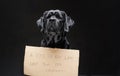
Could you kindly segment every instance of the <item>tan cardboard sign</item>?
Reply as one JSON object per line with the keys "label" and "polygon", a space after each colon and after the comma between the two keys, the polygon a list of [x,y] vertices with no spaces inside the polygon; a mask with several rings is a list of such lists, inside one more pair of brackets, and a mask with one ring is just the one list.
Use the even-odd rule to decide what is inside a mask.
{"label": "tan cardboard sign", "polygon": [[79,50],[64,49],[50,48],[40,47],[26,46],[25,52],[24,63],[24,74],[32,76],[78,76],[78,72],[79,60]]}

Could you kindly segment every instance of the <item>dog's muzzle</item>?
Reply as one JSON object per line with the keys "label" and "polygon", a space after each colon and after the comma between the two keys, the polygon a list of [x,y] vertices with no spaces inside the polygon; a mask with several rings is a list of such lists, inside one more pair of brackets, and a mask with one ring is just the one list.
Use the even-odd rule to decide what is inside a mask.
{"label": "dog's muzzle", "polygon": [[61,22],[55,19],[48,19],[47,22],[47,26],[46,24],[48,32],[55,32],[59,31],[59,25],[60,23],[58,22]]}

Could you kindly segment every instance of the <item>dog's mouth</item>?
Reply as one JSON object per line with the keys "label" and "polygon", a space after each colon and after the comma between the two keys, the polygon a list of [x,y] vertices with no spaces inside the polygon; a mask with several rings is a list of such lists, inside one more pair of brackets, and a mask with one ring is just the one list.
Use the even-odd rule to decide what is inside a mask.
{"label": "dog's mouth", "polygon": [[48,34],[53,35],[59,34],[61,32],[57,32],[59,31],[53,27],[52,27],[48,29]]}
{"label": "dog's mouth", "polygon": [[55,35],[60,33],[60,31],[59,22],[53,21],[48,21],[46,27],[46,33],[48,34]]}
{"label": "dog's mouth", "polygon": [[48,25],[48,32],[56,32],[57,30],[57,26],[56,28],[57,23],[55,22],[49,22]]}
{"label": "dog's mouth", "polygon": [[54,27],[50,27],[49,29],[48,27],[48,33],[56,33],[56,29]]}

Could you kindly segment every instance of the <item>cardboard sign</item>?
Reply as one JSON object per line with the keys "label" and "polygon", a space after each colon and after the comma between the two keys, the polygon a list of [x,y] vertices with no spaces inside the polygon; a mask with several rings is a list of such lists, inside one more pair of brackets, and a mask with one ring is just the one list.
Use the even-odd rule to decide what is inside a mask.
{"label": "cardboard sign", "polygon": [[78,72],[79,60],[79,50],[64,49],[50,48],[40,47],[26,46],[25,52],[24,63],[24,74],[32,76],[78,76]]}

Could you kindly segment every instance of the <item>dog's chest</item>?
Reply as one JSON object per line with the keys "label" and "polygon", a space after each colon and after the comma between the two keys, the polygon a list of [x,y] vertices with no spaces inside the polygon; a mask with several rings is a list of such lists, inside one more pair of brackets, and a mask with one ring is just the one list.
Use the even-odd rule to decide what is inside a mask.
{"label": "dog's chest", "polygon": [[64,47],[66,43],[64,39],[63,41],[62,39],[56,42],[54,38],[51,40],[50,41],[47,46],[50,47],[56,48],[54,47],[59,48],[63,48]]}

